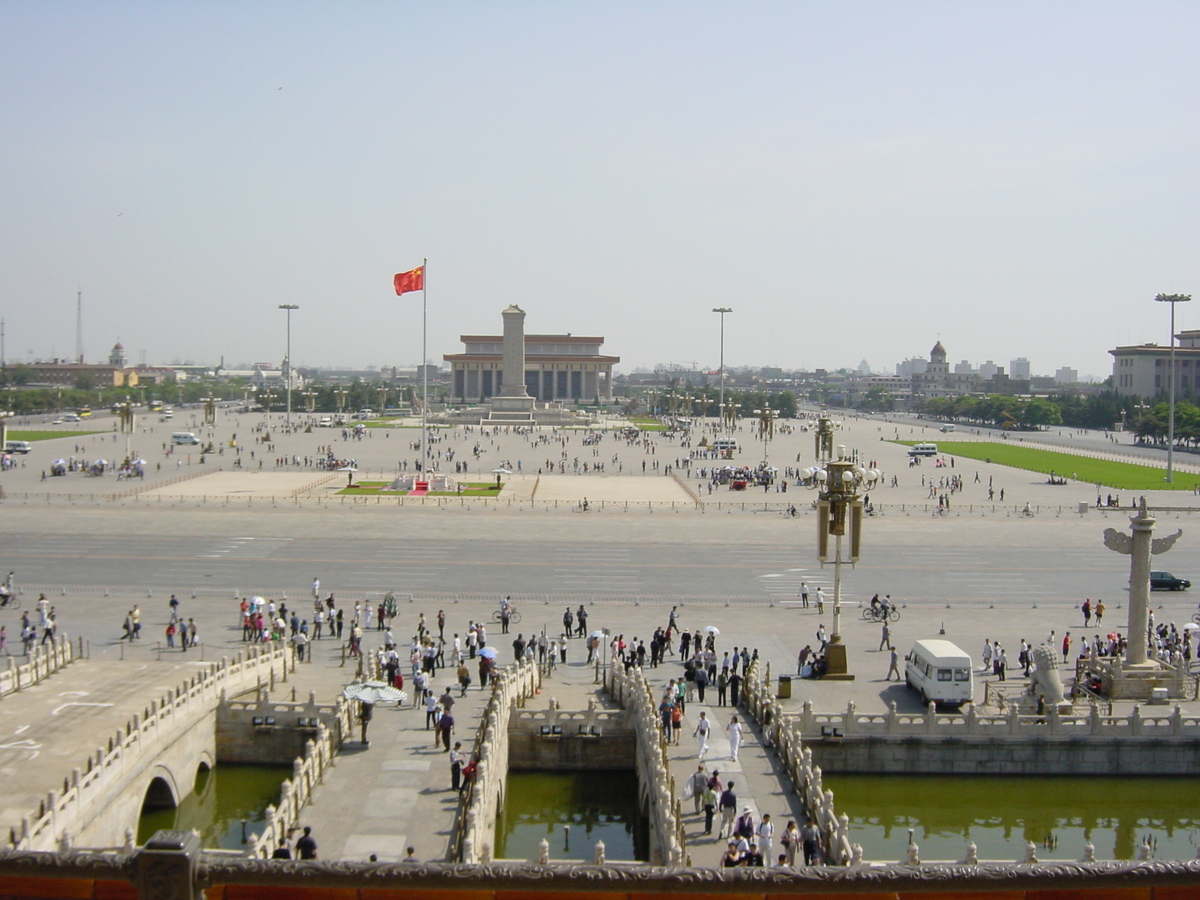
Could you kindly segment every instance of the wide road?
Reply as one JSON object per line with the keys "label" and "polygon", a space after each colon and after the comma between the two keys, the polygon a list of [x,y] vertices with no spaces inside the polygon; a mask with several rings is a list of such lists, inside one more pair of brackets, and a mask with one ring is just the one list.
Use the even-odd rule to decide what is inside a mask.
{"label": "wide road", "polygon": [[[741,518],[684,519],[659,527],[615,513],[536,523],[509,513],[486,518],[453,511],[445,513],[436,535],[422,536],[424,515],[404,522],[404,532],[382,537],[360,520],[329,523],[329,537],[305,535],[282,520],[274,530],[259,516],[254,529],[228,516],[229,533],[135,534],[68,533],[44,530],[9,533],[0,552],[0,565],[17,572],[17,582],[27,590],[152,588],[186,595],[216,591],[296,596],[307,593],[312,577],[346,598],[384,590],[429,595],[510,593],[596,596],[618,598],[729,597],[766,602],[796,598],[801,582],[831,590],[832,567],[820,568],[815,561],[815,523],[810,515],[787,521],[772,512],[748,524]],[[1115,597],[1126,589],[1128,560],[1102,548],[1097,517],[1087,527],[1071,519],[1021,522],[962,518],[911,522],[896,515],[870,521],[862,560],[856,569],[844,568],[844,597],[853,602],[883,591],[906,603],[1016,604],[1080,602],[1083,596]]]}

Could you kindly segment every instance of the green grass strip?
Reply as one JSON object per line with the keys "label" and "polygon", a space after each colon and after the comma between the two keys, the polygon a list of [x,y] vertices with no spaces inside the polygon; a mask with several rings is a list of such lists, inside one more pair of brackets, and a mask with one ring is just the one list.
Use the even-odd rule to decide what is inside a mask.
{"label": "green grass strip", "polygon": [[[497,497],[501,489],[496,486],[495,482],[476,482],[474,483],[463,483],[463,490],[444,492],[430,491],[426,496],[449,497]],[[384,496],[393,497],[407,496],[406,492],[381,490],[391,482],[358,482],[353,488],[345,488],[335,493],[342,495]]]}
{"label": "green grass strip", "polygon": [[[1152,466],[1127,463],[1081,456],[1069,453],[996,442],[937,441],[939,455],[943,455],[974,459],[1039,473],[1049,476],[1051,472],[1059,476],[1090,485],[1098,485],[1119,490],[1193,490],[1200,481],[1200,476],[1176,471],[1173,483],[1165,482],[1165,469]],[[909,447],[918,442],[908,441],[891,441]]]}
{"label": "green grass strip", "polygon": [[81,437],[105,432],[95,431],[73,431],[51,430],[15,430],[9,429],[7,433],[7,440],[12,441],[18,440],[31,442],[68,437]]}

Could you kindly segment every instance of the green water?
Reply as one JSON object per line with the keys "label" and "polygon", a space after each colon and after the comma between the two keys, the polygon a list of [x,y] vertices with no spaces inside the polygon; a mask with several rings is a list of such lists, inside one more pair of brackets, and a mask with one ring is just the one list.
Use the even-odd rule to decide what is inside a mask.
{"label": "green water", "polygon": [[[648,860],[648,825],[637,809],[638,787],[636,773],[628,772],[575,772],[569,773],[509,772],[505,804],[497,823],[495,858],[537,860],[540,841],[544,838],[549,842],[551,860],[592,860],[596,841],[603,840],[608,860]],[[570,825],[569,846],[565,838],[564,825]]]}
{"label": "green water", "polygon": [[178,808],[144,810],[139,821],[137,843],[142,844],[158,830],[196,830],[200,833],[202,846],[206,848],[243,849],[242,819],[247,820],[246,834],[263,832],[265,807],[278,803],[281,783],[292,775],[292,766],[234,765],[219,765],[212,770],[204,770],[197,776],[194,792],[185,798]]}
{"label": "green water", "polygon": [[[968,839],[976,842],[979,859],[1012,860],[1023,858],[1025,841],[1030,840],[1037,846],[1039,859],[1078,859],[1090,839],[1098,859],[1136,860],[1138,846],[1147,834],[1156,842],[1156,859],[1190,860],[1196,857],[1196,844],[1200,839],[1200,779],[1195,778],[842,776],[825,774],[824,785],[835,793],[835,809],[850,818],[851,840],[862,845],[866,859],[896,861],[905,858],[909,828],[913,828],[922,860],[958,860],[965,856]],[[1057,840],[1057,846],[1045,846],[1048,838]]]}

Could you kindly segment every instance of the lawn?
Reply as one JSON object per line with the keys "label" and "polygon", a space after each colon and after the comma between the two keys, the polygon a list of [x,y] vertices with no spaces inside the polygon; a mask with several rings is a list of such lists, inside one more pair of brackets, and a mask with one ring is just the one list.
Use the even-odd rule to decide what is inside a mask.
{"label": "lawn", "polygon": [[667,431],[667,425],[652,417],[635,416],[630,418],[629,421],[643,431]]}
{"label": "lawn", "polygon": [[[1039,473],[1049,476],[1051,472],[1069,479],[1092,485],[1096,484],[1119,490],[1192,490],[1200,481],[1200,476],[1175,471],[1173,483],[1165,483],[1165,469],[1148,466],[1097,459],[1061,452],[997,442],[938,441],[939,454],[980,460]],[[917,442],[895,441],[909,446]]]}
{"label": "lawn", "polygon": [[52,430],[18,430],[8,429],[7,434],[7,440],[12,441],[18,440],[31,442],[68,437],[80,437],[103,432],[97,431],[74,431]]}
{"label": "lawn", "polygon": [[[494,481],[487,482],[462,483],[462,491],[440,492],[431,491],[427,496],[436,497],[495,497],[501,492]],[[399,497],[408,495],[402,492],[380,490],[391,482],[374,481],[358,482],[351,488],[345,488],[337,492],[338,495],[353,495]]]}

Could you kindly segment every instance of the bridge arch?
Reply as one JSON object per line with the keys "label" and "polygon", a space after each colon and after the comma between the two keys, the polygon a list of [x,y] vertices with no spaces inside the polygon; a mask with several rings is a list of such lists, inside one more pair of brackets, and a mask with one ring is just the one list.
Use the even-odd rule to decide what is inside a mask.
{"label": "bridge arch", "polygon": [[155,765],[149,774],[151,776],[146,789],[143,794],[142,809],[154,809],[177,808],[184,793],[180,789],[174,774],[166,767],[161,765]]}

